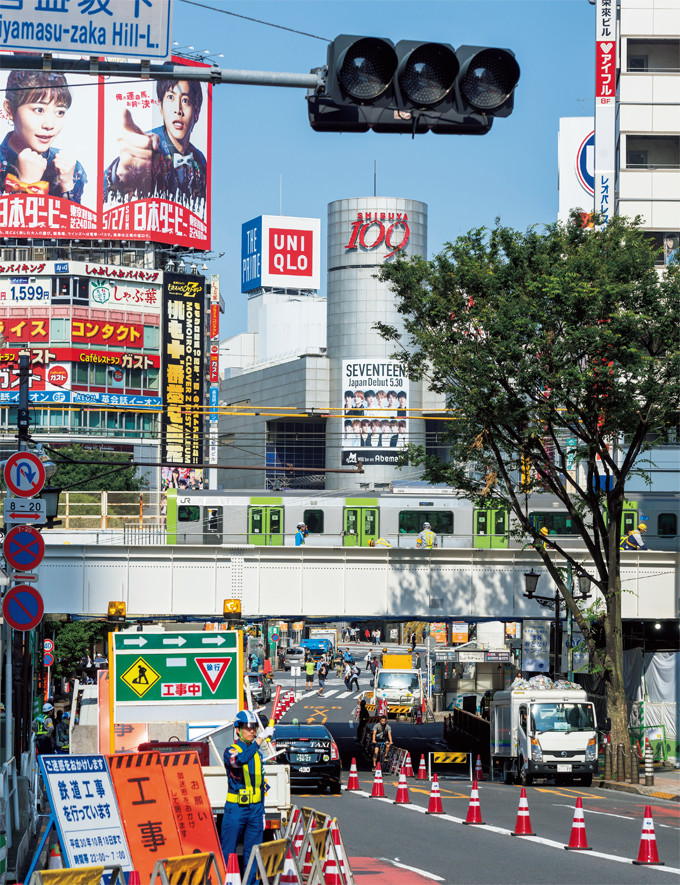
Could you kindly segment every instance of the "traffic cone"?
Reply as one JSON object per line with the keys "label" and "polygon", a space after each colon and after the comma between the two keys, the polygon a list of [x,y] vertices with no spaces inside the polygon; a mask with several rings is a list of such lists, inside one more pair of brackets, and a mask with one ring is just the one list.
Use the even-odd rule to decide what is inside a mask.
{"label": "traffic cone", "polygon": [[302,819],[302,815],[299,808],[295,807],[293,812],[294,816],[293,823],[290,830],[292,834],[292,840],[293,850],[297,859],[299,859],[302,846],[304,839],[304,824]]}
{"label": "traffic cone", "polygon": [[406,781],[406,776],[404,767],[402,766],[399,776],[399,778],[396,798],[393,804],[411,804],[408,792],[408,787]]}
{"label": "traffic cone", "polygon": [[336,854],[328,845],[328,841],[332,841],[332,833],[330,833],[326,845],[326,859],[323,868],[323,879],[324,885],[344,885],[343,878],[340,871],[338,863],[336,859]]}
{"label": "traffic cone", "polygon": [[416,779],[421,780],[428,780],[427,770],[424,753],[422,754]]}
{"label": "traffic cone", "polygon": [[224,885],[242,885],[242,881],[239,868],[238,855],[232,852],[228,857],[225,880]]}
{"label": "traffic cone", "polygon": [[586,833],[582,801],[581,797],[577,797],[571,833],[569,843],[565,848],[567,850],[591,850],[587,843]]}
{"label": "traffic cone", "polygon": [[410,756],[410,752],[407,751],[406,756],[405,762],[405,766],[406,776],[413,778],[415,775],[412,765],[412,761]]}
{"label": "traffic cone", "polygon": [[350,772],[346,789],[350,791],[353,790],[361,790],[360,786],[357,769],[356,760],[353,756],[351,764]]}
{"label": "traffic cone", "polygon": [[466,820],[463,823],[467,825],[482,824],[484,823],[481,817],[481,808],[479,799],[478,786],[477,781],[474,780],[471,792],[470,801]]}
{"label": "traffic cone", "polygon": [[[141,885],[141,879],[139,871],[133,870],[128,874],[127,885]],[[235,884],[240,885],[240,879],[239,882]],[[225,885],[229,885],[228,881]]]}
{"label": "traffic cone", "polygon": [[63,869],[63,863],[60,845],[56,843],[51,846],[47,868],[48,870],[57,869]]}
{"label": "traffic cone", "polygon": [[483,782],[483,771],[481,759],[480,755],[478,754],[475,766],[475,770],[474,775],[475,779],[479,782]]}
{"label": "traffic cone", "polygon": [[385,798],[382,774],[380,763],[378,762],[376,766],[373,786],[371,796],[371,798]]}
{"label": "traffic cone", "polygon": [[433,777],[431,792],[428,807],[426,814],[443,814],[443,809],[437,774],[435,773]]}
{"label": "traffic cone", "polygon": [[341,835],[337,819],[333,818],[330,826],[334,844],[344,882],[352,882],[352,876],[349,862]]}
{"label": "traffic cone", "polygon": [[650,806],[646,806],[645,810],[638,856],[637,860],[631,861],[636,865],[665,865],[659,859],[656,841],[652,814]]}
{"label": "traffic cone", "polygon": [[517,836],[535,835],[532,830],[526,793],[526,789],[522,786],[517,817],[515,831],[510,835]]}

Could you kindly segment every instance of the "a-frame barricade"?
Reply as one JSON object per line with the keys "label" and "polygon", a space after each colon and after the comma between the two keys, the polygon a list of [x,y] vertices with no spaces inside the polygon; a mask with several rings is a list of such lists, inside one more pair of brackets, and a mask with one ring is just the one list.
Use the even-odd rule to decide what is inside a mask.
{"label": "a-frame barricade", "polygon": [[163,859],[156,861],[151,876],[150,885],[222,885],[222,881],[214,853],[210,852]]}
{"label": "a-frame barricade", "polygon": [[[286,873],[286,882],[295,882],[299,885],[305,885],[291,840],[287,837],[254,846],[244,873],[242,881],[247,883],[253,867],[258,871],[260,885],[278,885],[282,875]],[[319,885],[323,885],[322,879]]]}

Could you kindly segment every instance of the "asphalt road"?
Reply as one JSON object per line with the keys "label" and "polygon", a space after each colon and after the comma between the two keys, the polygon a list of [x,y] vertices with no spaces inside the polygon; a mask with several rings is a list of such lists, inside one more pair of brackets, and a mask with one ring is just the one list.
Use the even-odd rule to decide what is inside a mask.
{"label": "asphalt road", "polygon": [[[346,775],[353,757],[357,760],[361,790],[340,795],[294,794],[293,803],[310,806],[337,817],[350,858],[377,858],[385,870],[392,870],[391,881],[396,885],[435,882],[484,885],[485,883],[542,883],[542,885],[574,885],[574,883],[638,883],[674,881],[680,884],[680,803],[654,799],[651,805],[659,857],[665,866],[636,866],[646,802],[644,797],[594,788],[553,786],[550,782],[527,788],[530,818],[535,837],[514,837],[521,788],[483,781],[478,787],[483,825],[464,826],[470,800],[470,780],[440,778],[444,815],[425,815],[430,793],[429,781],[408,780],[410,805],[395,805],[397,779],[395,776],[385,776],[385,800],[369,798],[373,781],[369,760],[362,754],[351,717],[356,705],[356,694],[347,694],[342,681],[334,677],[326,685],[325,697],[305,696],[286,714],[283,721],[323,722],[339,744]],[[393,722],[393,736],[397,745],[409,749],[415,768],[423,752],[443,747],[441,723],[418,726]],[[577,797],[582,797],[588,845],[592,851],[564,851],[569,842]],[[390,882],[390,873],[358,875],[357,884]],[[285,687],[292,687],[292,677],[278,677]]]}

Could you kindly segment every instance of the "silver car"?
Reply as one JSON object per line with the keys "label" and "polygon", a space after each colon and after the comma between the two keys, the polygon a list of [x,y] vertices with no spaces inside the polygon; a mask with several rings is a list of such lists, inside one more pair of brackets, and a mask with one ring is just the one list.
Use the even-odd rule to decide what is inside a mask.
{"label": "silver car", "polygon": [[305,659],[305,651],[301,646],[287,647],[284,654],[284,668],[286,671],[291,669],[292,666],[303,666]]}

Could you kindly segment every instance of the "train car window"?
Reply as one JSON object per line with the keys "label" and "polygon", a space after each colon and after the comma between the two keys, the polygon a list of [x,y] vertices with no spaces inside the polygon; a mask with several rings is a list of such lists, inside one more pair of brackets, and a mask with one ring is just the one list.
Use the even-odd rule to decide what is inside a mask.
{"label": "train car window", "polygon": [[303,518],[310,534],[320,534],[324,532],[324,510],[305,510]]}
{"label": "train car window", "polygon": [[430,522],[433,531],[437,534],[453,534],[454,530],[454,523],[453,512],[449,511],[410,510],[399,512],[399,533],[404,534],[417,534],[421,531],[424,522]]}
{"label": "train car window", "polygon": [[200,521],[200,507],[195,505],[180,505],[178,508],[178,522],[196,522]]}
{"label": "train car window", "polygon": [[204,514],[204,530],[211,533],[221,533],[223,529],[223,524],[222,507],[217,507],[215,508],[206,508]]}
{"label": "train car window", "polygon": [[677,514],[673,513],[661,513],[658,515],[657,526],[657,535],[661,537],[676,536],[677,534],[677,525],[678,521]]}
{"label": "train car window", "polygon": [[547,527],[550,534],[565,535],[578,535],[579,531],[572,518],[568,513],[561,512],[530,512],[530,520],[535,529],[539,531],[542,527]]}
{"label": "train car window", "polygon": [[272,508],[269,515],[270,519],[270,532],[273,534],[277,534],[281,532],[281,511],[275,508]]}

